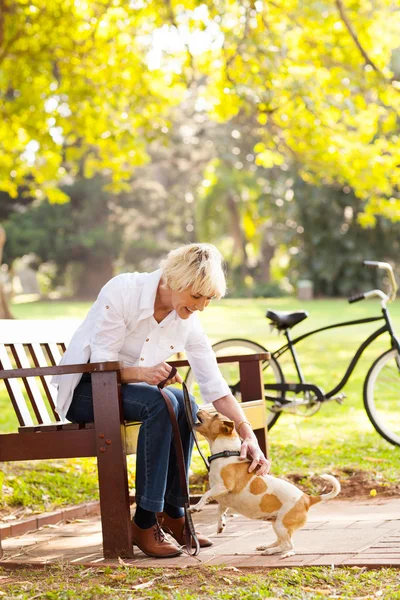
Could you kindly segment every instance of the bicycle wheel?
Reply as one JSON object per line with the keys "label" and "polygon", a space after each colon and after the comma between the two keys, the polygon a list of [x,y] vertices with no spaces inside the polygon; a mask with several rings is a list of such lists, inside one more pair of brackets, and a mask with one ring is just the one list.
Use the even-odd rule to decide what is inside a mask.
{"label": "bicycle wheel", "polygon": [[[263,346],[249,340],[241,339],[229,339],[214,344],[213,348],[217,356],[223,356],[262,353],[268,352]],[[220,363],[219,367],[233,394],[238,401],[241,402],[241,396],[239,388],[240,380],[239,367],[238,363]],[[283,383],[284,379],[281,369],[277,361],[272,356],[271,359],[263,364],[263,374],[264,384]],[[280,412],[271,412],[272,399],[267,401],[267,426],[270,430],[280,416]],[[195,380],[193,371],[190,369],[187,374],[186,379],[186,383],[190,391],[198,398],[199,396],[199,390]],[[267,396],[274,397],[278,400],[282,397],[282,392],[269,390]]]}
{"label": "bicycle wheel", "polygon": [[369,371],[365,380],[363,393],[364,405],[369,418],[376,431],[389,442],[394,445],[400,446],[400,421],[399,417],[400,401],[400,354],[395,348],[384,353],[374,362]]}

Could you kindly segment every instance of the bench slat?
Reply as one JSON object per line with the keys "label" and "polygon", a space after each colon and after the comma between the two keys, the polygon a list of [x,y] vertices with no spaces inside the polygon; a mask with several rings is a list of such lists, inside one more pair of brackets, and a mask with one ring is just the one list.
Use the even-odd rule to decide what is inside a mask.
{"label": "bench slat", "polygon": [[[20,425],[33,426],[33,421],[26,402],[21,390],[19,381],[14,379],[4,380],[4,381],[16,414]],[[0,344],[0,363],[1,369],[12,370],[13,366],[11,362],[4,344]]]}
{"label": "bench slat", "polygon": [[56,343],[46,343],[45,346],[47,352],[49,356],[51,363],[52,367],[59,364],[61,360],[61,356],[60,352]]}
{"label": "bench slat", "polygon": [[[22,378],[33,408],[37,419],[39,423],[50,424],[51,420],[43,400],[42,395],[35,377]],[[10,345],[12,352],[17,364],[18,368],[30,368],[31,365],[25,350],[22,344],[17,343],[17,344]]]}
{"label": "bench slat", "polygon": [[46,432],[50,431],[63,430],[67,431],[72,430],[76,430],[84,428],[82,424],[74,423],[65,423],[58,422],[44,425],[24,426],[18,428],[18,432],[22,434],[26,433],[39,432]]}
{"label": "bench slat", "polygon": [[[53,412],[55,419],[58,419],[58,415],[55,411],[55,407],[56,397],[57,393],[55,388],[50,384],[51,376],[42,376],[40,378],[49,403]],[[48,366],[46,359],[40,344],[38,343],[34,343],[32,344],[28,344],[27,346],[31,355],[33,362],[36,367],[44,367]]]}

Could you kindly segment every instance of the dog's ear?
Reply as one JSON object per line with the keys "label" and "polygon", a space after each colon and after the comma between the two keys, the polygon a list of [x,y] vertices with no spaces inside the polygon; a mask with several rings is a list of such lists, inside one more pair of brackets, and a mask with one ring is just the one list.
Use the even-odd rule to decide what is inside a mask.
{"label": "dog's ear", "polygon": [[234,422],[232,421],[223,421],[221,427],[221,432],[224,434],[230,435],[232,432],[234,428]]}

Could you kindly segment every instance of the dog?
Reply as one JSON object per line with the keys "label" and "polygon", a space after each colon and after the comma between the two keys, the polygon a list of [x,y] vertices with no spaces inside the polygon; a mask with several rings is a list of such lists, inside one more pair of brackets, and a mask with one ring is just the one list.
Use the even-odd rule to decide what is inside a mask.
{"label": "dog", "polygon": [[[228,507],[249,518],[271,521],[277,538],[275,542],[269,546],[256,547],[263,555],[282,554],[283,558],[294,554],[292,536],[295,531],[305,525],[309,508],[315,504],[332,499],[340,493],[340,483],[335,477],[328,475],[320,475],[333,486],[332,492],[319,496],[310,496],[289,482],[269,475],[258,476],[256,472],[248,472],[249,461],[239,460],[239,455],[232,456],[210,457],[210,469],[209,476],[210,488],[201,498],[197,504],[191,507],[191,512],[201,511],[210,499],[215,499],[218,504],[218,523],[217,532],[222,534],[226,525],[226,515]],[[233,422],[218,412],[213,415],[201,409],[197,414],[198,421],[194,426],[197,432],[201,433],[208,441],[212,455],[227,451],[240,452],[241,442]]]}

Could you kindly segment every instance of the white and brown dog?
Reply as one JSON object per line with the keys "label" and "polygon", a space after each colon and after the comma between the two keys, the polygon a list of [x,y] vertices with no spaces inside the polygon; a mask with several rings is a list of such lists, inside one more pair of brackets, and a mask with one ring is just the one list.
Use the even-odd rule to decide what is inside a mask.
{"label": "white and brown dog", "polygon": [[[226,514],[228,507],[249,518],[271,521],[278,540],[269,546],[263,546],[256,548],[264,554],[282,553],[285,557],[294,554],[293,549],[292,533],[306,524],[308,508],[319,502],[330,500],[340,493],[340,485],[337,479],[329,475],[320,475],[332,484],[333,489],[330,493],[319,496],[309,496],[287,481],[268,475],[259,476],[254,472],[248,473],[249,461],[239,460],[238,453],[241,446],[241,441],[234,427],[234,423],[219,413],[212,415],[201,409],[197,414],[199,422],[194,427],[208,440],[212,455],[225,454],[215,458],[211,455],[209,477],[210,487],[197,504],[190,508],[192,513],[202,510],[208,501],[214,498],[218,503],[218,534],[224,530],[226,523]],[[228,452],[233,452],[234,456],[229,456]]]}

